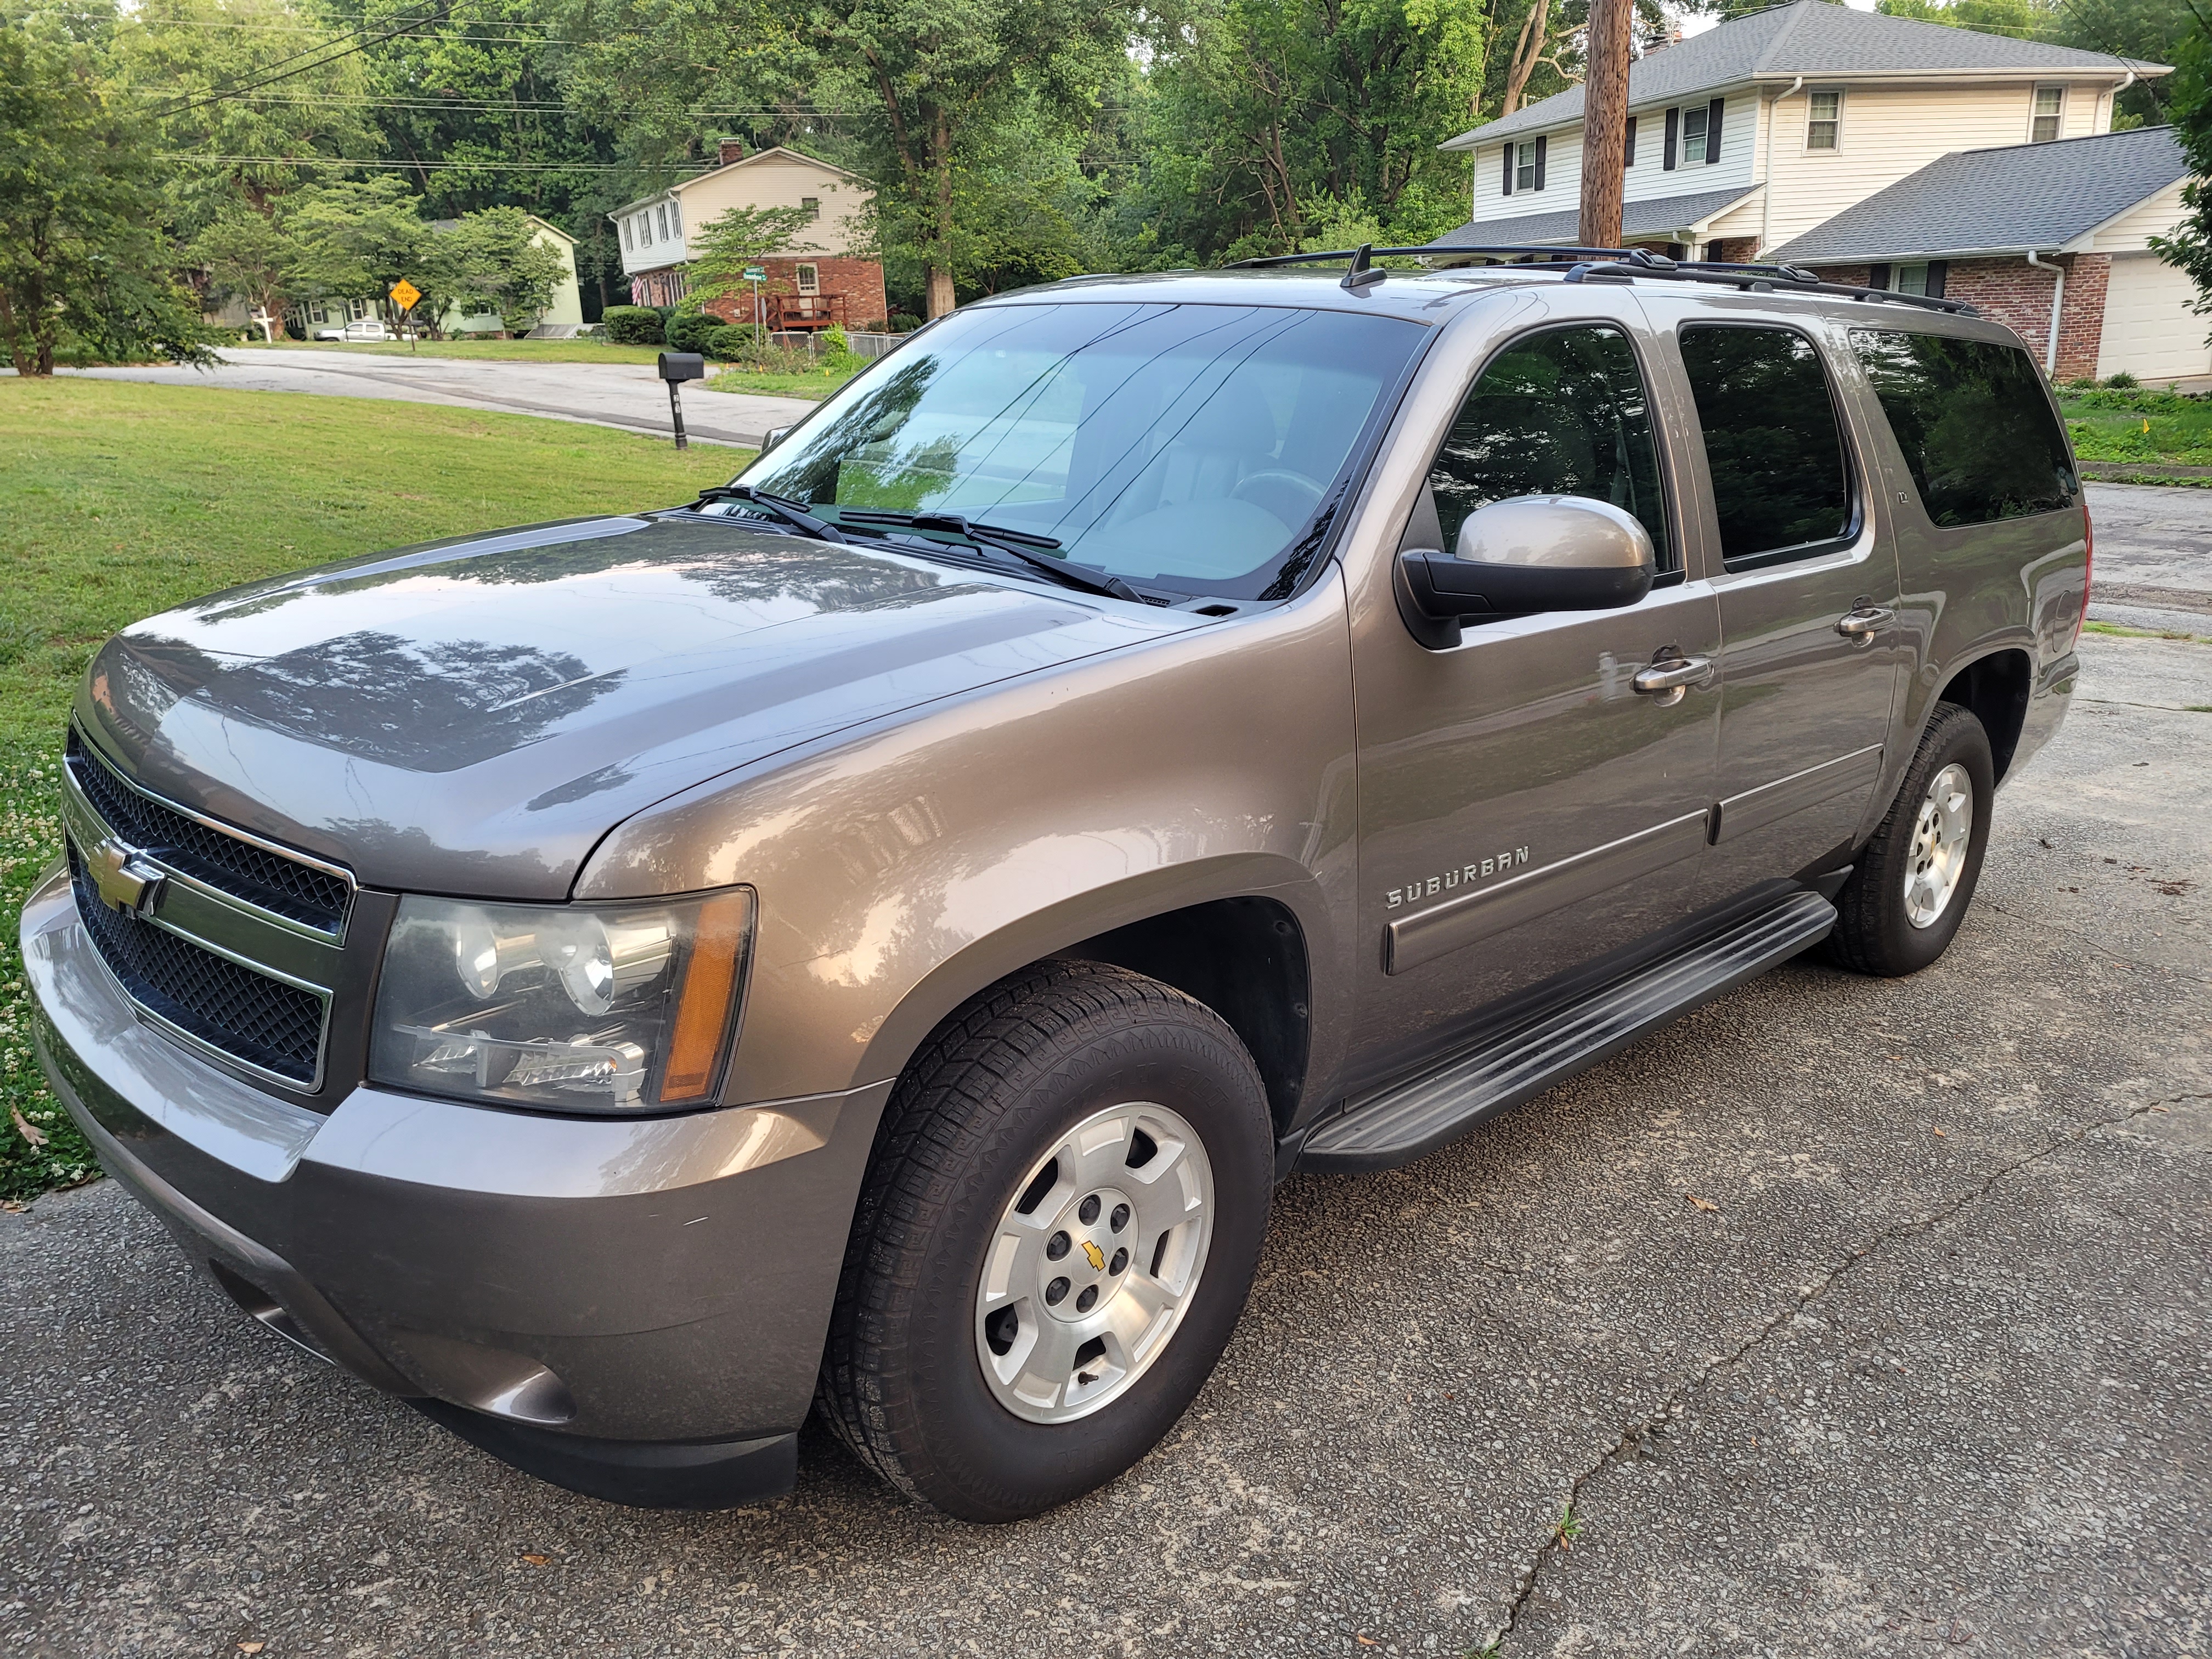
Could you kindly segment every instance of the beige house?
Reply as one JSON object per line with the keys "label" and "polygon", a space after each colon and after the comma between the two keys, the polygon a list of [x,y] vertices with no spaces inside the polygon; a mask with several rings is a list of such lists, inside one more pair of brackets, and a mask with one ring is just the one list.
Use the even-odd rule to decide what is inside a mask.
{"label": "beige house", "polygon": [[[1682,257],[1844,265],[1846,255],[1820,253],[1822,227],[1957,153],[2027,152],[1997,171],[2025,210],[1985,258],[1944,264],[1953,294],[2041,324],[2062,299],[2057,269],[2102,248],[2027,243],[2040,234],[2038,198],[2066,192],[2102,155],[2039,149],[2110,134],[2115,96],[2139,79],[2167,74],[2167,67],[1856,9],[1820,0],[1800,0],[1724,23],[1696,38],[1648,51],[1631,67],[1622,240]],[[1577,236],[1583,92],[1577,87],[1463,134],[1443,146],[1472,156],[1471,222],[1437,240],[1459,246],[1572,246]],[[2063,331],[2080,338],[2057,367],[2086,374],[2100,362],[2130,362],[2140,378],[2178,379],[2202,374],[2203,324],[2186,311],[2187,282],[2147,252],[2147,237],[2179,221],[2179,184],[2160,179],[2153,191],[2116,203],[2130,216],[2127,252],[2136,259],[2097,318],[2067,317]],[[1850,245],[1848,264],[1903,285],[1928,279],[1929,248],[1874,246],[1895,214],[1874,213]],[[2086,275],[2075,283],[2078,304],[2106,287]],[[2130,161],[2142,160],[2142,146],[2122,146]]]}
{"label": "beige house", "polygon": [[[854,327],[879,322],[887,313],[880,262],[853,252],[866,244],[872,189],[865,179],[848,170],[779,146],[749,155],[742,141],[726,139],[720,144],[720,166],[611,212],[634,304],[674,306],[687,294],[688,237],[732,209],[798,208],[809,215],[805,226],[779,253],[761,262],[769,274],[758,297],[763,320],[778,328],[817,328],[836,323]],[[715,307],[740,321],[731,304]]]}

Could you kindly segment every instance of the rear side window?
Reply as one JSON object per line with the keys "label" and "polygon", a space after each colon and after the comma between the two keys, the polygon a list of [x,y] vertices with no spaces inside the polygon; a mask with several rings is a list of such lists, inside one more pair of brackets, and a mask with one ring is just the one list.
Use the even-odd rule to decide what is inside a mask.
{"label": "rear side window", "polygon": [[1967,526],[2058,510],[2074,505],[2078,487],[2063,436],[2032,360],[2020,348],[1901,331],[1853,330],[1850,343],[1867,371],[1931,522],[1942,526]]}
{"label": "rear side window", "polygon": [[1534,334],[1513,343],[1487,365],[1469,392],[1437,455],[1430,474],[1445,550],[1455,549],[1460,527],[1474,509],[1497,501],[1529,495],[1572,495],[1607,501],[1635,515],[1650,535],[1660,573],[1679,569],[1668,538],[1648,396],[1632,347],[1619,329],[1576,325]]}
{"label": "rear side window", "polygon": [[1810,339],[1791,329],[1752,326],[1688,325],[1681,331],[1680,345],[1703,434],[1724,559],[1729,566],[1804,556],[1850,534],[1853,517],[1852,495],[1832,398],[1819,354]]}

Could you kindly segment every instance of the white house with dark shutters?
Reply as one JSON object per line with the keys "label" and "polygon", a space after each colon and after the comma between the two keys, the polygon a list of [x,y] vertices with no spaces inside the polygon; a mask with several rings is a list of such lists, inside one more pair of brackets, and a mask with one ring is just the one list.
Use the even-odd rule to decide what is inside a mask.
{"label": "white house with dark shutters", "polygon": [[[2203,320],[2187,311],[2187,283],[2148,252],[2148,239],[2179,223],[2182,171],[2171,138],[2110,133],[2115,95],[2138,80],[2168,74],[2166,66],[1853,9],[1821,0],[1800,0],[1731,21],[1687,40],[1646,52],[1630,70],[1623,241],[1684,257],[1817,264],[1844,279],[1909,289],[1934,278],[2019,329],[2062,375],[2110,373],[2123,366],[2147,380],[2212,376]],[[1577,240],[1583,90],[1576,87],[1457,137],[1442,147],[1472,155],[1471,222],[1437,240],[1458,246],[1569,246]],[[1924,230],[1930,170],[1948,157],[2017,151],[2011,161],[1954,165],[1945,173],[1954,198],[2002,178],[2005,199],[1979,204],[1980,246],[1884,246],[1887,228]],[[2133,261],[2118,272],[2124,339],[2105,340],[2107,252]],[[1864,203],[1848,240],[1814,234]],[[1886,206],[1874,200],[1902,185],[1910,198]],[[2105,248],[2087,232],[2106,222]]]}

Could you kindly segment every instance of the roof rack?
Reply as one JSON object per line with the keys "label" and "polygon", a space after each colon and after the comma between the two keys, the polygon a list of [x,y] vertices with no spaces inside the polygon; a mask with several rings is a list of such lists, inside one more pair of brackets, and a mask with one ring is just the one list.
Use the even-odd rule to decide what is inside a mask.
{"label": "roof rack", "polygon": [[1225,269],[1256,269],[1348,260],[1341,286],[1352,290],[1383,279],[1388,272],[1371,264],[1373,257],[1468,257],[1506,261],[1518,268],[1563,270],[1565,282],[1626,282],[1645,278],[1706,283],[1751,292],[1782,291],[1897,303],[1949,314],[1979,316],[1978,309],[1966,301],[1824,281],[1808,270],[1791,265],[1674,260],[1646,249],[1560,247],[1520,245],[1377,246],[1365,244],[1356,249],[1266,257],[1233,262]]}

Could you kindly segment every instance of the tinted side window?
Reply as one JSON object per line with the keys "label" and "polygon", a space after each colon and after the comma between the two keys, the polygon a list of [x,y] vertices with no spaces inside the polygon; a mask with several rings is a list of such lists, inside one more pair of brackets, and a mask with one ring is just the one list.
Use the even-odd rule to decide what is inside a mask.
{"label": "tinted side window", "polygon": [[1691,325],[1683,328],[1680,343],[1703,431],[1724,559],[1729,562],[1804,549],[1844,537],[1851,528],[1852,502],[1844,450],[1826,374],[1813,342],[1792,330],[1768,327]]}
{"label": "tinted side window", "polygon": [[1850,343],[1866,368],[1931,521],[1940,526],[1964,526],[2057,510],[2073,505],[2078,487],[2063,437],[2033,364],[2025,352],[2014,347],[1899,331],[1853,330]]}
{"label": "tinted side window", "polygon": [[1651,537],[1661,573],[1679,569],[1668,538],[1648,398],[1632,346],[1623,332],[1609,327],[1577,326],[1534,334],[1514,343],[1489,364],[1472,388],[1436,459],[1431,475],[1445,551],[1454,550],[1461,525],[1478,507],[1525,495],[1571,494],[1611,502],[1638,517]]}

